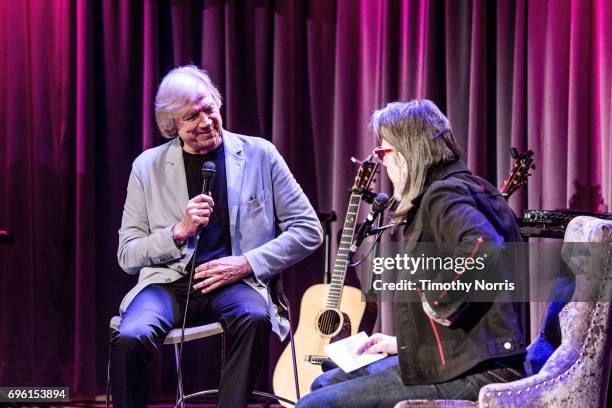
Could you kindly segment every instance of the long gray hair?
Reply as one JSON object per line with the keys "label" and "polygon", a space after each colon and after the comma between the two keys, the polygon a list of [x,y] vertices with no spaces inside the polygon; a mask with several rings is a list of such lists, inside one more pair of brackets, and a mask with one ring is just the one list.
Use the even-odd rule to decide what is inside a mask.
{"label": "long gray hair", "polygon": [[428,185],[428,177],[432,169],[450,163],[459,159],[461,152],[453,136],[449,120],[431,100],[413,100],[406,103],[396,102],[390,103],[383,109],[374,112],[370,122],[370,128],[375,135],[391,144],[394,150],[405,158],[407,165],[405,170],[406,180],[399,205],[395,213],[396,221],[402,220],[413,206],[412,200],[424,192]]}

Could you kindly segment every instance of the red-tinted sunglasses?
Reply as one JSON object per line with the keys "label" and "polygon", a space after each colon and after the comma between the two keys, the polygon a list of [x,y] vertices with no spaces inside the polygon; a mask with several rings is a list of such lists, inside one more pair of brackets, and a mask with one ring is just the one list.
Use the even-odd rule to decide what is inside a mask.
{"label": "red-tinted sunglasses", "polygon": [[393,152],[393,149],[389,148],[376,147],[372,152],[375,157],[381,162],[383,161],[385,155],[390,153]]}

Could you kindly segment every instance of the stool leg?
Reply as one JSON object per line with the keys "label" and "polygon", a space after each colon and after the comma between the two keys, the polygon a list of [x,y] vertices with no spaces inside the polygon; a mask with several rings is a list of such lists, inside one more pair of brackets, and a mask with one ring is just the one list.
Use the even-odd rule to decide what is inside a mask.
{"label": "stool leg", "polygon": [[223,372],[224,367],[226,350],[225,349],[225,334],[223,331],[221,334],[221,358],[222,356],[221,365],[221,372]]}
{"label": "stool leg", "polygon": [[106,395],[106,399],[105,408],[109,408],[110,404],[110,375],[111,353],[111,342],[112,338],[113,330],[111,327],[109,330],[108,358],[107,369],[107,374]]}
{"label": "stool leg", "polygon": [[300,398],[299,382],[298,375],[296,357],[295,344],[294,342],[293,331],[291,327],[289,329],[290,342],[292,359],[293,367],[294,380],[296,393],[296,400],[299,400]]}
{"label": "stool leg", "polygon": [[184,394],[183,389],[182,374],[180,365],[179,360],[179,354],[180,352],[177,344],[174,344],[175,359],[178,376],[177,387],[177,397],[176,406],[180,405],[181,408],[184,408],[185,404],[184,403]]}
{"label": "stool leg", "polygon": [[296,358],[295,344],[294,339],[294,335],[292,327],[292,323],[291,310],[290,303],[281,288],[281,294],[282,298],[285,303],[288,315],[289,325],[289,336],[291,349],[291,353],[293,366],[294,379],[296,394],[296,401],[300,399],[300,394],[298,374]]}

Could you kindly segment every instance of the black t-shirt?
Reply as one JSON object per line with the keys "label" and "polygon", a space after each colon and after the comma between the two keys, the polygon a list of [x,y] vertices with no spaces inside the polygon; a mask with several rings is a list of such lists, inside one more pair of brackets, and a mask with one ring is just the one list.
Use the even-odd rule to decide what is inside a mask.
{"label": "black t-shirt", "polygon": [[202,165],[208,161],[213,162],[216,167],[216,172],[211,189],[212,196],[215,204],[208,225],[202,229],[201,236],[198,246],[196,266],[211,260],[232,255],[230,236],[226,173],[225,164],[224,148],[222,143],[217,149],[206,154],[191,154],[183,151],[183,156],[185,167],[188,191],[190,199],[202,193],[203,178],[202,173]]}

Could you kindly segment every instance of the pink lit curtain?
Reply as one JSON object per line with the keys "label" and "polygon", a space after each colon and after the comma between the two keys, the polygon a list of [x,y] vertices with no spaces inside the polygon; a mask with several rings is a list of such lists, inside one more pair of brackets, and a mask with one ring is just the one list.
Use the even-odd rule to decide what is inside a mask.
{"label": "pink lit curtain", "polygon": [[[377,1],[371,0],[253,1],[133,1],[21,0],[0,2],[0,229],[10,229],[16,244],[0,248],[0,385],[67,385],[74,395],[90,397],[104,392],[109,320],[135,279],[122,272],[116,262],[117,235],[131,161],[143,150],[163,142],[154,124],[152,103],[159,80],[172,67],[193,62],[206,68],[224,96],[224,121],[227,129],[266,138],[276,144],[317,210],[339,212],[334,232],[340,228],[356,169],[349,157],[364,158],[376,143],[366,129],[371,112],[391,101],[429,97],[448,114],[470,169],[499,185],[510,167],[509,147],[534,149],[537,167],[527,186],[511,199],[513,208],[610,210],[612,199],[611,161],[612,57],[612,8],[607,0],[529,1]],[[214,339],[186,348],[190,387],[215,387],[219,373],[219,343]],[[322,251],[285,274],[285,287],[297,314],[300,296],[308,286],[321,281]],[[173,396],[175,388],[172,355],[166,350],[152,363],[150,395]],[[272,337],[267,371],[258,388],[269,388],[269,375],[282,346]],[[390,312],[383,308],[379,328],[392,333]],[[390,192],[390,184],[383,179],[375,188]]]}

